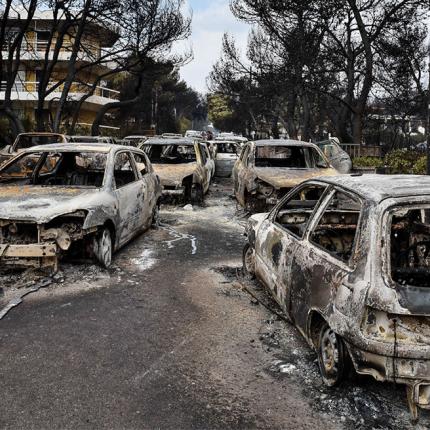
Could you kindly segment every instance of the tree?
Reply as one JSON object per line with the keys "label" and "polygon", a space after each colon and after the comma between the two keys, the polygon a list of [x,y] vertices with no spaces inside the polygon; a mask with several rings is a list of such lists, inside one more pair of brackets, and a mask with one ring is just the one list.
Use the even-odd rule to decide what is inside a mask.
{"label": "tree", "polygon": [[[234,14],[240,19],[253,25],[248,44],[247,61],[239,58],[233,44],[224,43],[223,55],[211,74],[211,82],[215,84],[212,89],[230,96],[234,83],[244,79],[248,73],[254,82],[261,99],[272,102],[270,108],[274,122],[278,116],[280,122],[284,123],[291,137],[296,137],[299,133],[304,139],[313,138],[324,129],[328,120],[332,125],[327,128],[335,130],[340,137],[347,140],[351,134],[354,142],[359,144],[363,142],[363,128],[372,91],[377,84],[377,71],[381,42],[398,29],[400,23],[413,25],[423,21],[422,11],[426,9],[426,0],[328,0],[324,2],[309,0],[232,0],[231,6]],[[263,109],[266,119],[269,113]]]}
{"label": "tree", "polygon": [[[21,121],[17,114],[12,110],[12,101],[11,97],[12,91],[17,82],[17,76],[20,64],[21,52],[22,47],[25,40],[25,35],[29,27],[37,6],[37,0],[31,0],[28,2],[23,0],[18,2],[11,0],[6,0],[2,12],[2,18],[0,24],[0,80],[1,90],[5,92],[4,99],[0,105],[0,117],[6,117],[10,122],[15,134],[23,131],[23,126]],[[16,21],[13,30],[6,24],[11,18]],[[7,52],[6,58],[3,57],[3,51]],[[23,19],[19,18],[24,15]]]}
{"label": "tree", "polygon": [[[169,132],[183,132],[190,128],[192,123],[198,121],[205,121],[207,116],[205,104],[200,94],[188,87],[186,83],[180,80],[177,68],[170,62],[155,62],[149,59],[142,77],[141,90],[143,96],[141,102],[119,109],[112,115],[111,120],[115,124],[120,125],[122,134],[139,134],[154,127],[154,131],[158,134]],[[140,77],[130,74],[123,74],[120,82],[121,92],[121,99],[131,99],[135,93],[136,81]]]}
{"label": "tree", "polygon": [[[92,135],[99,135],[99,128],[106,113],[114,109],[129,107],[141,102],[144,96],[143,88],[144,76],[148,59],[156,61],[165,57],[174,42],[188,37],[190,33],[190,19],[184,17],[182,13],[182,0],[126,0],[120,20],[124,32],[121,38],[123,44],[128,47],[129,53],[124,59],[124,70],[135,77],[134,95],[130,98],[106,104],[99,110],[92,127]],[[171,62],[179,64],[185,59],[180,56],[170,58]]]}

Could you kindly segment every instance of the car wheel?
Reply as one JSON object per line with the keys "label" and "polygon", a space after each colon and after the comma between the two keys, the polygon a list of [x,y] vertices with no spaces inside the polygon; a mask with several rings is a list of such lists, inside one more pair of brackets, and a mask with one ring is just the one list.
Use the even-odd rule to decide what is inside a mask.
{"label": "car wheel", "polygon": [[97,260],[103,268],[107,268],[111,265],[112,259],[113,250],[112,237],[110,232],[108,228],[104,228],[97,234],[94,240],[94,254]]}
{"label": "car wheel", "polygon": [[204,193],[203,188],[201,184],[193,184],[191,191],[191,203],[200,206],[203,204],[204,197]]}
{"label": "car wheel", "polygon": [[319,339],[318,351],[318,362],[323,381],[328,386],[333,387],[339,385],[344,380],[347,373],[347,360],[345,347],[342,338],[333,331],[327,323],[324,323],[321,328]]}
{"label": "car wheel", "polygon": [[246,276],[250,277],[251,279],[255,278],[255,253],[254,249],[251,245],[247,243],[244,248],[243,251],[243,270]]}
{"label": "car wheel", "polygon": [[258,212],[258,204],[257,199],[247,192],[246,192],[244,197],[245,203],[245,211],[251,214]]}

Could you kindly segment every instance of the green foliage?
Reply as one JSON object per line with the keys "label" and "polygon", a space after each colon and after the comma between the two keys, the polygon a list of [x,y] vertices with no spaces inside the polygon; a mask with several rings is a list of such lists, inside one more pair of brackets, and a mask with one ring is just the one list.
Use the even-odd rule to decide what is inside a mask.
{"label": "green foliage", "polygon": [[373,157],[367,156],[365,157],[358,157],[353,160],[353,163],[354,167],[374,167],[372,168],[382,167],[384,164],[384,160],[380,158],[376,157]]}
{"label": "green foliage", "polygon": [[420,152],[402,149],[389,152],[384,159],[382,159],[375,157],[359,157],[354,159],[353,162],[355,168],[362,168],[371,167],[376,168],[386,166],[387,168],[387,173],[394,174],[413,174],[422,175],[426,174],[427,164],[427,157]]}
{"label": "green foliage", "polygon": [[224,130],[228,128],[224,125],[230,121],[233,115],[233,112],[230,106],[229,99],[228,97],[220,94],[213,94],[208,97],[208,116],[210,120],[216,128]]}
{"label": "green foliage", "polygon": [[192,125],[192,121],[185,117],[180,117],[178,121],[177,130],[180,132],[178,133],[184,134],[187,130],[191,129]]}
{"label": "green foliage", "polygon": [[389,167],[389,171],[393,174],[411,174],[415,173],[419,174],[420,172],[425,173],[425,167],[423,171],[422,168],[426,162],[422,160],[427,158],[420,152],[401,149],[393,151],[387,154],[385,158],[385,165]]}
{"label": "green foliage", "polygon": [[427,171],[427,156],[423,155],[417,161],[413,168],[413,172],[414,174],[425,175]]}

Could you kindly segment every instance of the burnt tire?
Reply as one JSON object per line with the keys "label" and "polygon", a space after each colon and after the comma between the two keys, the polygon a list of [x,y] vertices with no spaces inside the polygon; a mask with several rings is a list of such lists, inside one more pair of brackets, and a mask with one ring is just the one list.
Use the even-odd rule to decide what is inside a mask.
{"label": "burnt tire", "polygon": [[159,227],[160,223],[160,202],[157,202],[153,209],[152,216],[152,221],[151,223],[152,227],[156,228]]}
{"label": "burnt tire", "polygon": [[204,192],[203,188],[201,184],[193,184],[191,191],[191,204],[199,206],[203,205],[204,196]]}
{"label": "burnt tire", "polygon": [[111,232],[108,228],[102,228],[96,235],[94,239],[94,243],[93,248],[94,252],[94,256],[97,261],[102,267],[106,268],[110,267],[112,262],[113,248],[113,244]]}
{"label": "burnt tire", "polygon": [[330,387],[338,386],[341,382],[345,380],[349,371],[349,362],[346,348],[342,338],[333,331],[327,323],[321,324],[317,352],[320,371],[324,384]]}
{"label": "burnt tire", "polygon": [[256,198],[250,194],[251,193],[246,192],[244,197],[244,201],[245,205],[244,207],[246,212],[250,214],[252,214],[257,213],[262,211],[262,203]]}
{"label": "burnt tire", "polygon": [[242,257],[243,267],[243,273],[248,277],[252,279],[256,278],[255,277],[255,252],[253,247],[248,243],[244,246],[243,251]]}

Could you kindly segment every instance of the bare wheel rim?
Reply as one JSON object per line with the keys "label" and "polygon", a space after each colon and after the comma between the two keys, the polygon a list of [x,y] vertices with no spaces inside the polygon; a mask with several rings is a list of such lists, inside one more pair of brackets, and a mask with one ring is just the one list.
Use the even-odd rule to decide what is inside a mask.
{"label": "bare wheel rim", "polygon": [[328,377],[336,377],[339,371],[339,357],[340,359],[339,343],[336,334],[329,327],[324,333],[321,339],[321,356],[322,362],[325,372]]}
{"label": "bare wheel rim", "polygon": [[245,268],[248,273],[253,274],[254,272],[254,255],[253,250],[250,245],[246,251],[244,256]]}
{"label": "bare wheel rim", "polygon": [[110,266],[112,259],[112,243],[110,233],[106,228],[103,232],[99,242],[99,251],[100,259],[104,266],[106,267]]}

